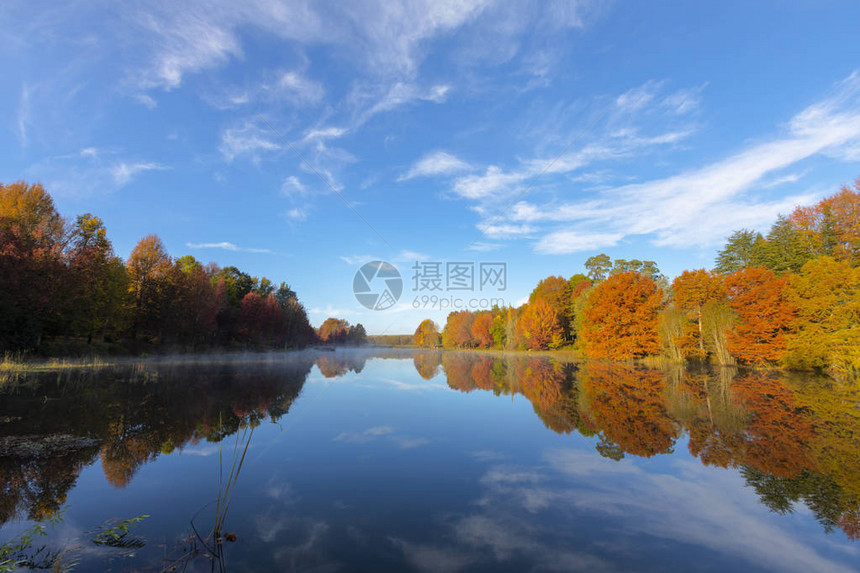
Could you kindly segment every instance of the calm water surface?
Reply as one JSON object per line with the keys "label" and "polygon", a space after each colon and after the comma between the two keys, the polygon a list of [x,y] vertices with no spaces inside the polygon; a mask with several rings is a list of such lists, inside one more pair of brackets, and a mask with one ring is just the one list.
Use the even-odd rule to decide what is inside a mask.
{"label": "calm water surface", "polygon": [[[95,371],[40,374],[0,387],[0,543],[12,541],[37,520],[55,520],[36,544],[48,546],[33,562],[53,550],[78,571],[813,571],[860,571],[860,393],[855,386],[812,377],[736,371],[657,370],[599,363],[574,365],[540,357],[427,352],[342,350],[203,362],[144,363]],[[245,452],[225,514],[217,509],[219,492]],[[128,518],[148,515],[113,538],[98,534]],[[210,535],[220,514],[224,524],[220,544]]]}

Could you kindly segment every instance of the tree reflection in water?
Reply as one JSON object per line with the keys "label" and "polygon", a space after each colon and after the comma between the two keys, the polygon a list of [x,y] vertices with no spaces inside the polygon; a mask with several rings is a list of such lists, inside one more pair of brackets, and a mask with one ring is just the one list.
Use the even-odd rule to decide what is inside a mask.
{"label": "tree reflection in water", "polygon": [[[594,362],[575,364],[537,356],[423,351],[409,354],[391,353],[392,358],[411,358],[419,376],[427,381],[443,373],[450,388],[463,392],[486,392],[498,396],[523,395],[547,428],[559,434],[577,433],[592,438],[598,454],[616,461],[628,456],[650,457],[670,452],[686,433],[688,451],[704,465],[738,469],[766,507],[777,513],[789,513],[800,502],[810,509],[826,530],[840,529],[853,540],[860,536],[860,450],[857,443],[859,389],[826,378],[734,369],[650,368],[625,364]],[[43,520],[57,514],[84,467],[99,461],[106,478],[116,488],[126,487],[142,465],[202,441],[217,444],[266,420],[276,421],[288,413],[315,364],[325,378],[361,372],[372,353],[297,353],[286,360],[272,359],[199,363],[156,363],[103,370],[39,374],[0,390],[0,524],[21,519]]]}
{"label": "tree reflection in water", "polygon": [[[697,369],[672,366],[658,369],[610,362],[565,363],[543,357],[446,352],[441,359],[449,387],[464,392],[482,390],[501,395],[520,394],[527,398],[546,427],[558,433],[577,431],[584,436],[596,436],[595,449],[603,456],[620,461],[625,455],[648,457],[671,452],[678,439],[686,432],[690,453],[705,465],[739,469],[748,484],[757,492],[763,504],[776,513],[790,513],[798,501],[807,506],[827,531],[839,528],[853,541],[860,533],[860,454],[855,430],[860,430],[860,391],[855,386],[809,375],[788,375],[776,372],[740,371],[736,368]],[[416,368],[425,359],[415,356]]]}

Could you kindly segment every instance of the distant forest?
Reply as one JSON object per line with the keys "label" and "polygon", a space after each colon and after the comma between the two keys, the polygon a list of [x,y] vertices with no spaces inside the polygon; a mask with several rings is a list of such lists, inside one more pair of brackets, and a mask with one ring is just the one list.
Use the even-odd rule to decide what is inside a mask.
{"label": "distant forest", "polygon": [[839,376],[860,374],[860,179],[853,188],[845,187],[814,205],[796,208],[788,217],[780,216],[766,235],[745,229],[734,232],[716,258],[714,269],[686,270],[670,283],[653,261],[615,259],[602,254],[587,259],[584,271],[570,277],[552,276],[540,281],[524,305],[477,312],[459,311],[450,313],[442,330],[430,319],[421,322],[413,337],[415,345],[427,347],[535,350],[573,349],[592,359],[628,360],[657,356],[679,361],[696,360],[716,363],[826,370]]}
{"label": "distant forest", "polygon": [[364,344],[365,327],[334,318],[327,319],[317,332],[310,324],[304,307],[286,282],[276,285],[267,278],[255,278],[233,266],[221,268],[214,263],[203,264],[190,255],[172,259],[156,234],[142,238],[125,261],[115,255],[102,220],[88,212],[69,222],[59,215],[48,192],[39,184],[16,183],[0,186],[0,352],[38,351],[43,354],[87,352],[145,352],[151,350],[198,350],[212,348],[297,348],[316,343]]}

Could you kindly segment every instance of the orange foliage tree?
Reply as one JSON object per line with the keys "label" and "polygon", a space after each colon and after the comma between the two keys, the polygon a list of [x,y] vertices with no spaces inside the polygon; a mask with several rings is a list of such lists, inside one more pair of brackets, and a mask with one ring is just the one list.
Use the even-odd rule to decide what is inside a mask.
{"label": "orange foliage tree", "polygon": [[596,286],[589,296],[584,311],[583,337],[585,342],[585,352],[590,358],[613,359],[626,359],[659,353],[658,314],[663,305],[663,294],[655,282],[648,277],[634,272],[624,272],[611,275]]}
{"label": "orange foliage tree", "polygon": [[527,305],[517,322],[517,335],[526,347],[533,350],[544,350],[550,348],[556,348],[563,343],[563,330],[561,326],[557,309],[543,299],[539,299]]}
{"label": "orange foliage tree", "polygon": [[846,260],[857,266],[860,262],[860,178],[852,189],[844,186],[839,192],[822,200],[815,205],[807,207],[797,207],[788,219],[800,232],[805,248],[818,255],[831,255],[838,260]]}
{"label": "orange foliage tree", "polygon": [[477,312],[471,327],[472,335],[478,347],[485,348],[490,348],[493,344],[493,337],[491,331],[493,324],[493,314],[489,311]]}
{"label": "orange foliage tree", "polygon": [[788,278],[778,277],[771,271],[760,267],[747,267],[724,276],[730,305],[737,317],[735,328],[728,333],[728,347],[731,354],[741,361],[752,364],[760,364],[780,361],[785,354],[787,333],[796,313],[796,308],[787,300]]}
{"label": "orange foliage tree", "polygon": [[347,320],[330,317],[324,321],[318,330],[317,334],[320,340],[325,343],[330,343],[334,344],[346,342],[349,329],[349,324]]}
{"label": "orange foliage tree", "polygon": [[472,325],[476,316],[467,310],[450,312],[449,314],[442,335],[443,346],[447,348],[470,348],[475,346],[475,341],[472,332]]}
{"label": "orange foliage tree", "polygon": [[570,329],[570,314],[572,287],[569,280],[566,280],[560,276],[550,276],[540,281],[530,295],[528,303],[532,304],[540,300],[545,301],[556,313],[558,322],[562,332],[562,336],[567,340]]}

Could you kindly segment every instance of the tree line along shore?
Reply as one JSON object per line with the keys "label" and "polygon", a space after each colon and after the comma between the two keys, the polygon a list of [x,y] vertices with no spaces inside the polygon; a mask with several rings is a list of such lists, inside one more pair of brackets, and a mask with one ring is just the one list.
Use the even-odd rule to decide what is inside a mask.
{"label": "tree line along shore", "polygon": [[679,361],[707,361],[723,365],[743,365],[826,371],[837,376],[856,376],[860,371],[860,179],[852,187],[846,187],[811,206],[797,207],[789,216],[780,216],[765,235],[746,229],[734,232],[719,252],[713,269],[686,270],[670,282],[652,261],[615,259],[601,253],[586,260],[584,271],[570,277],[552,276],[539,281],[526,303],[518,307],[497,307],[487,311],[456,311],[449,314],[443,329],[429,319],[423,321],[412,336],[414,344],[421,347],[472,348],[539,351],[571,349],[590,359],[628,360],[658,357]]}
{"label": "tree line along shore", "polygon": [[218,349],[272,349],[299,348],[314,344],[364,344],[366,339],[365,327],[332,317],[315,331],[299,298],[286,282],[276,284],[266,277],[256,278],[232,265],[222,268],[214,263],[203,264],[192,256],[171,257],[157,235],[148,235],[139,241],[126,261],[115,254],[102,219],[88,212],[68,221],[59,214],[51,197],[41,184],[16,183],[0,186],[0,356],[6,356],[5,364],[25,355],[51,356],[85,354],[131,354]]}

